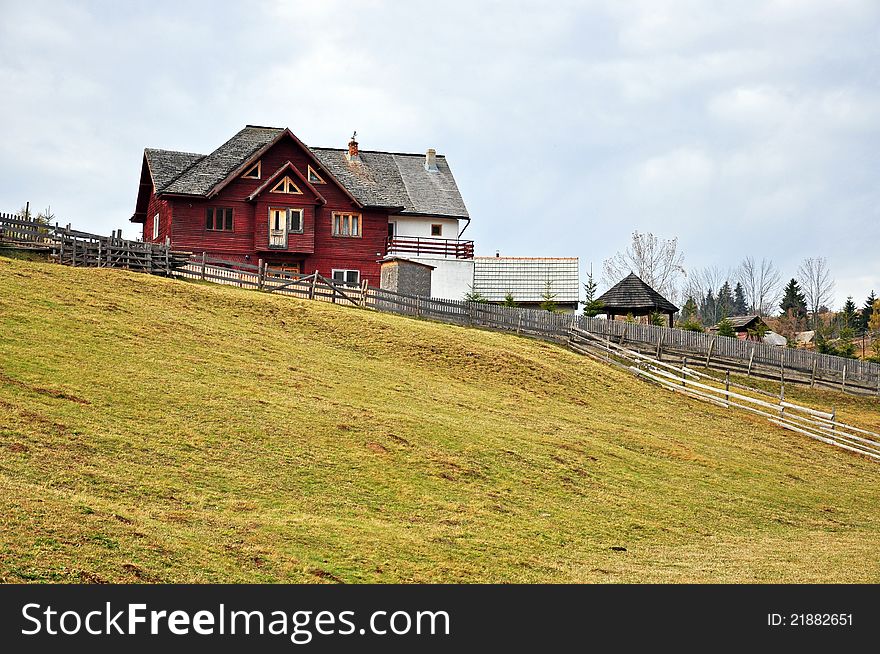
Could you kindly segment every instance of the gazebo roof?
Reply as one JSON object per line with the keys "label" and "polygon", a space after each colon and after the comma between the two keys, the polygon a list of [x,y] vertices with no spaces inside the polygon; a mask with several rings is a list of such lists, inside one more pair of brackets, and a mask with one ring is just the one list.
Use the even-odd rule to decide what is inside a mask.
{"label": "gazebo roof", "polygon": [[666,299],[632,272],[630,274],[607,291],[598,298],[606,308],[620,310],[652,310],[666,313],[670,312],[675,313],[680,309]]}

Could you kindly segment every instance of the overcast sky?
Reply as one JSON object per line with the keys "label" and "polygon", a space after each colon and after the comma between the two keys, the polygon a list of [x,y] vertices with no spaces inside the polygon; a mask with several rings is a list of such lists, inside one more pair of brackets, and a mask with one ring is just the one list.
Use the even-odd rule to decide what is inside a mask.
{"label": "overcast sky", "polygon": [[476,240],[478,254],[576,256],[599,272],[602,261],[627,245],[633,229],[679,239],[687,267],[735,266],[743,256],[772,257],[788,279],[804,256],[827,256],[837,282],[835,306],[851,293],[860,305],[871,288],[880,291],[880,1],[666,1],[550,2],[384,2],[320,0],[234,3],[122,2],[43,3],[0,0],[0,211],[50,206],[61,221],[101,233],[120,227],[133,236],[132,215],[144,146],[208,153],[246,124],[287,126],[309,145],[343,147],[356,128],[362,149],[422,152],[430,146],[447,155],[473,220],[465,235]]}

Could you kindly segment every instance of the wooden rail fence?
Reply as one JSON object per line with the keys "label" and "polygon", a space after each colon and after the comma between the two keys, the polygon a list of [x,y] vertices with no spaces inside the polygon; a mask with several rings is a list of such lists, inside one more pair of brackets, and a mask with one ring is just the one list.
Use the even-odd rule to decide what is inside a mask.
{"label": "wooden rail fence", "polygon": [[880,365],[873,363],[720,336],[677,329],[488,304],[408,295],[368,286],[349,287],[321,278],[312,283],[310,275],[296,275],[271,269],[261,262],[255,265],[197,257],[175,273],[180,276],[269,291],[297,297],[323,300],[467,326],[502,330],[564,343],[568,343],[570,328],[576,327],[606,340],[664,358],[688,361],[692,364],[789,382],[828,386],[851,393],[880,394]]}
{"label": "wooden rail fence", "polygon": [[91,267],[116,267],[156,274],[171,275],[176,268],[187,263],[192,254],[173,250],[167,240],[163,244],[128,240],[121,237],[121,230],[108,237],[72,229],[69,225],[65,227],[38,222],[35,218],[12,214],[0,214],[0,246],[45,251],[57,262],[65,265]]}
{"label": "wooden rail fence", "polygon": [[463,325],[502,330],[567,343],[570,329],[574,327],[635,350],[655,352],[657,359],[667,358],[757,376],[814,385],[830,386],[846,392],[880,395],[880,364],[699,332],[528,309],[512,308],[489,304],[405,295],[366,285],[351,286],[329,280],[318,274],[299,275],[271,268],[261,261],[255,265],[191,255],[173,250],[169,243],[157,244],[122,239],[120,232],[108,237],[45,224],[14,214],[0,214],[0,245],[45,249],[60,263],[76,266],[116,267],[232,285],[296,297],[320,300]]}
{"label": "wooden rail fence", "polygon": [[783,390],[779,398],[743,385],[731,383],[729,375],[720,380],[690,368],[658,360],[573,326],[570,333],[570,345],[575,351],[626,370],[646,380],[678,393],[722,407],[743,410],[765,417],[772,424],[880,462],[880,434],[837,421],[836,411],[823,411],[786,401]]}

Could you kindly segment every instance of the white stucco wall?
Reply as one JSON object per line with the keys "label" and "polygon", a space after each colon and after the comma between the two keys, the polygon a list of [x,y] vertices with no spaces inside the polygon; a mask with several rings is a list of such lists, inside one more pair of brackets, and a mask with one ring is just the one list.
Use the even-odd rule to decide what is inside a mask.
{"label": "white stucco wall", "polygon": [[417,257],[407,256],[408,259],[433,266],[431,282],[431,295],[436,298],[458,300],[462,300],[473,284],[474,264],[473,259],[457,259],[434,257]]}
{"label": "white stucco wall", "polygon": [[415,237],[431,237],[431,224],[442,224],[442,236],[439,238],[453,239],[457,239],[459,234],[459,219],[428,217],[396,216],[391,216],[388,221],[396,223],[396,234],[400,236]]}

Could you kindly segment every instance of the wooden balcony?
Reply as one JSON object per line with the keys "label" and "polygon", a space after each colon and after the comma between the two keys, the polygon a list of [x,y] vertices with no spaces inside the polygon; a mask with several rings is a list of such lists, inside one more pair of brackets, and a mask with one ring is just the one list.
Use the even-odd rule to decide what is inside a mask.
{"label": "wooden balcony", "polygon": [[460,259],[472,259],[474,255],[474,242],[470,240],[448,239],[433,237],[417,237],[393,236],[387,238],[386,245],[387,254],[407,254],[417,256],[436,256]]}

